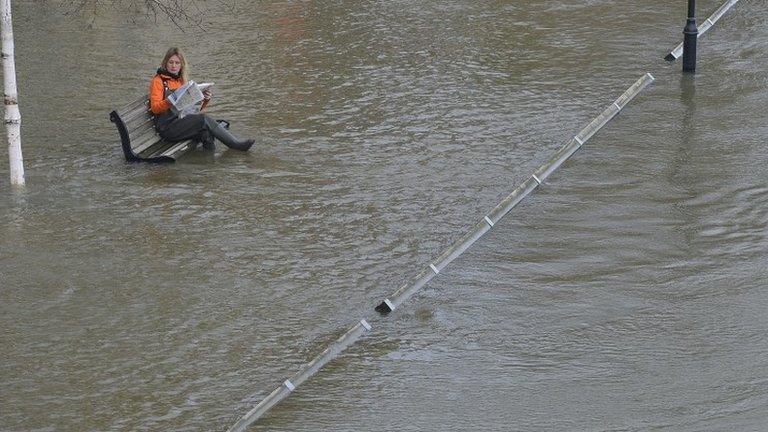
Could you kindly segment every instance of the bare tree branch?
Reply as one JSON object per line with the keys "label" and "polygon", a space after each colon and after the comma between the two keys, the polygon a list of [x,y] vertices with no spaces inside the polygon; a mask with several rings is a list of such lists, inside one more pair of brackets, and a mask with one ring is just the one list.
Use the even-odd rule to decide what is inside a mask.
{"label": "bare tree branch", "polygon": [[[181,31],[190,26],[200,29],[204,29],[204,18],[207,13],[203,3],[211,3],[204,0],[59,0],[60,6],[66,14],[80,13],[85,14],[91,18],[91,25],[93,25],[100,13],[110,11],[122,14],[133,23],[141,19],[147,20],[157,23],[160,18],[167,19]],[[234,0],[219,0],[215,3],[224,6],[234,11]]]}

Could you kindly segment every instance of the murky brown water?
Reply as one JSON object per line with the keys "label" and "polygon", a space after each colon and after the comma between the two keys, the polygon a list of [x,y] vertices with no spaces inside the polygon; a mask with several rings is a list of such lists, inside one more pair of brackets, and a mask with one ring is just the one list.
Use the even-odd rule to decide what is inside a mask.
{"label": "murky brown water", "polygon": [[[411,301],[261,420],[253,430],[296,431],[450,430],[525,431],[701,431],[763,430],[768,422],[768,303],[767,280],[768,132],[764,106],[768,103],[768,1],[743,0],[701,40],[699,70],[694,80],[680,78],[680,63],[668,64],[661,57],[681,40],[685,1],[412,1],[260,2],[210,11],[207,30],[181,33],[169,25],[130,24],[108,11],[90,28],[86,17],[59,15],[52,0],[13,2],[27,182],[24,192],[9,191],[6,153],[0,169],[0,431],[223,431],[325,345],[437,256],[640,76],[651,71],[658,80],[530,197]],[[234,130],[259,138],[249,155],[220,149],[213,155],[199,151],[170,166],[125,164],[108,111],[143,92],[164,50],[171,44],[186,46],[195,77],[218,85],[213,114],[232,120]],[[707,16],[721,3],[699,0],[699,14]]]}

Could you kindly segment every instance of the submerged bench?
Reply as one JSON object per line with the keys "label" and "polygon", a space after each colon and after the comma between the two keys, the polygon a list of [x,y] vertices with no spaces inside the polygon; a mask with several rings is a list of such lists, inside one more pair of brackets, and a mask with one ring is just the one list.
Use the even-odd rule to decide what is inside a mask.
{"label": "submerged bench", "polygon": [[178,142],[168,142],[161,138],[154,128],[153,115],[150,110],[148,96],[143,96],[121,108],[114,110],[110,113],[110,119],[117,127],[122,143],[122,147],[126,161],[167,162],[173,162],[187,152],[196,147],[196,140],[192,139]]}

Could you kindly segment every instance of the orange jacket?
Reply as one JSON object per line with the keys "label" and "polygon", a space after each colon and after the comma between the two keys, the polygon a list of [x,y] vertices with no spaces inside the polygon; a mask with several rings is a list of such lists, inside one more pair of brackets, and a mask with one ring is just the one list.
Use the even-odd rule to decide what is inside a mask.
{"label": "orange jacket", "polygon": [[[153,78],[150,85],[149,93],[150,109],[152,113],[156,115],[163,114],[171,108],[171,104],[167,100],[163,83],[165,81],[170,91],[174,91],[183,85],[184,81],[182,77],[173,76],[164,70],[158,69],[157,73]],[[209,100],[204,100],[201,109],[208,105]]]}

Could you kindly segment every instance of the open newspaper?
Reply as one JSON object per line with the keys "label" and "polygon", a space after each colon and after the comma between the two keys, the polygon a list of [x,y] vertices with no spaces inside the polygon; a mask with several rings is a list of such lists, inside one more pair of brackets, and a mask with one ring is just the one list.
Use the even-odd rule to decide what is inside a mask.
{"label": "open newspaper", "polygon": [[172,106],[172,111],[177,114],[179,118],[183,117],[190,114],[195,114],[199,112],[203,104],[204,97],[202,92],[213,85],[213,83],[203,83],[199,84],[193,81],[189,81],[167,97]]}

